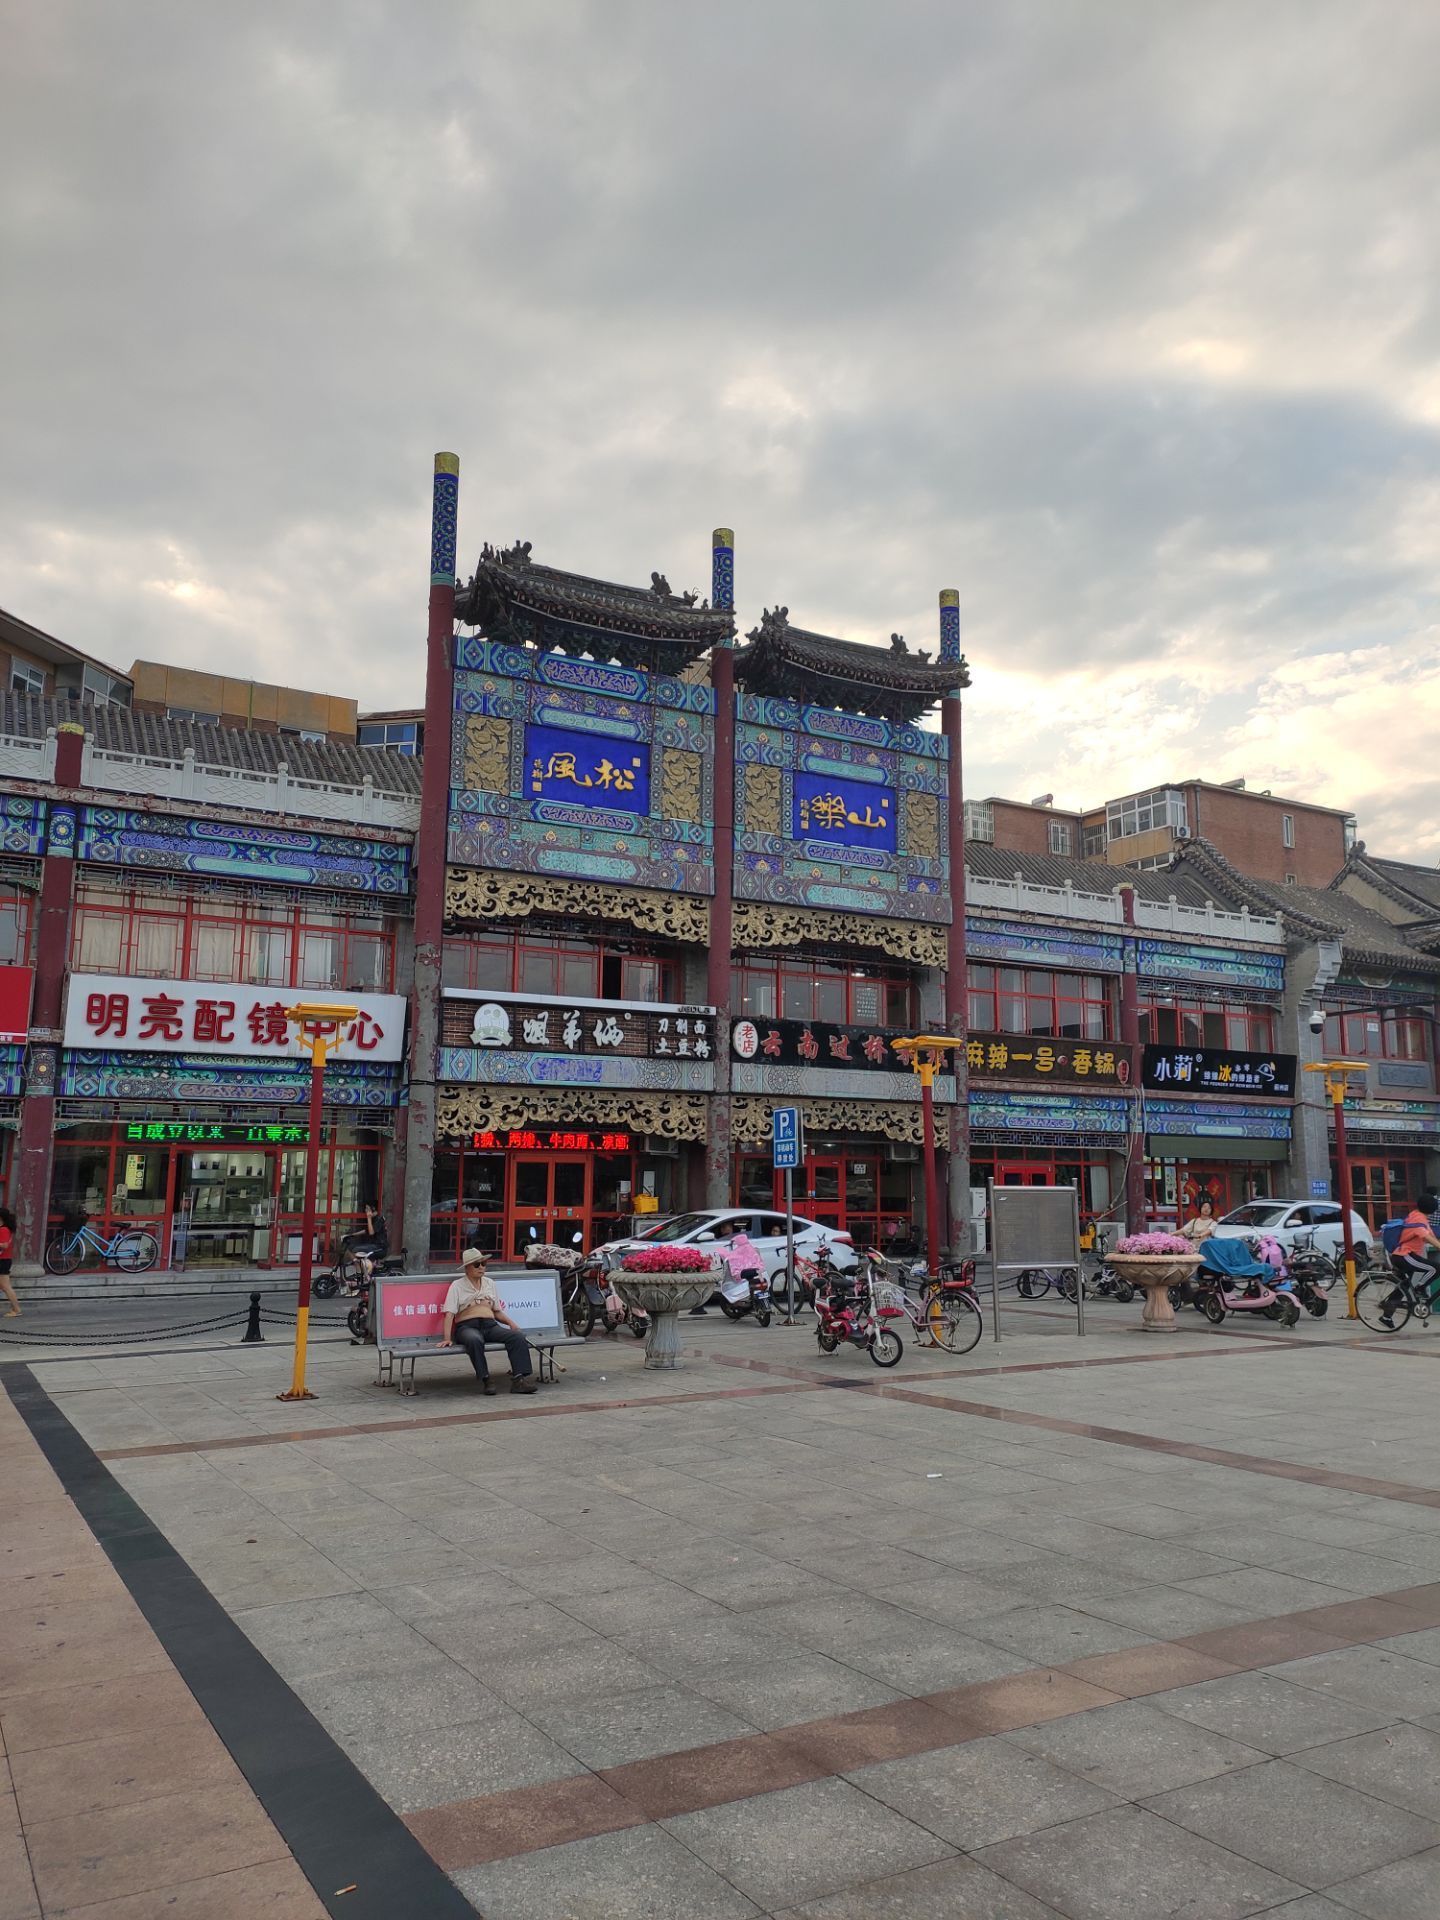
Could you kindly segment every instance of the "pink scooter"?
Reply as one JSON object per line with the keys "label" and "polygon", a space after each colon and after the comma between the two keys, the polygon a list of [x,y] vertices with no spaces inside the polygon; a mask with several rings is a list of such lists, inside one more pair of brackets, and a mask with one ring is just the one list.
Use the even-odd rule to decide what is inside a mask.
{"label": "pink scooter", "polygon": [[1297,1324],[1301,1308],[1289,1291],[1278,1291],[1267,1283],[1273,1270],[1255,1258],[1242,1240],[1210,1238],[1203,1244],[1202,1263],[1194,1276],[1195,1304],[1211,1323],[1219,1326],[1229,1313],[1261,1313],[1287,1327]]}

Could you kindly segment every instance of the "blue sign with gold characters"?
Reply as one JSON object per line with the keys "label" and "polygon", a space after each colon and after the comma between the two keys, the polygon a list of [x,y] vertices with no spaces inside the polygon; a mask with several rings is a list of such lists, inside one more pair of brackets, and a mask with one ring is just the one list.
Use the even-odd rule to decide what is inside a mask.
{"label": "blue sign with gold characters", "polygon": [[893,853],[898,845],[894,790],[886,786],[831,775],[796,770],[794,781],[792,834],[796,840],[869,848]]}
{"label": "blue sign with gold characters", "polygon": [[551,726],[530,724],[525,727],[525,796],[647,816],[650,810],[650,747],[646,742],[589,734]]}

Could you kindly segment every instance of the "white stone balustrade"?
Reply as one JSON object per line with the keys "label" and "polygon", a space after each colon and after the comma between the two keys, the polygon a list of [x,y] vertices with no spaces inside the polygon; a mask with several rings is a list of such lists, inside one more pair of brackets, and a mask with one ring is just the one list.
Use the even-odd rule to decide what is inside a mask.
{"label": "white stone balustrade", "polygon": [[[996,909],[1027,916],[1037,915],[1118,927],[1125,923],[1119,894],[1082,891],[1072,886],[1054,887],[1029,882],[1020,877],[1006,882],[971,874],[967,876],[967,902],[971,907]],[[1135,913],[1137,930],[1178,934],[1195,938],[1283,947],[1286,937],[1278,918],[1220,909],[1210,903],[1197,907],[1183,904],[1173,897],[1162,903],[1136,898]]]}

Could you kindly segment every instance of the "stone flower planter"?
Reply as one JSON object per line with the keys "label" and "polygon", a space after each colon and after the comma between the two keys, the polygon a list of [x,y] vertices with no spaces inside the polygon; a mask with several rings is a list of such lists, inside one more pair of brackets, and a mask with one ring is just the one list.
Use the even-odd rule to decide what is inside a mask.
{"label": "stone flower planter", "polygon": [[1142,1329],[1151,1332],[1175,1332],[1177,1328],[1174,1312],[1168,1296],[1169,1288],[1190,1279],[1201,1260],[1198,1252],[1183,1254],[1112,1254],[1105,1263],[1145,1292],[1145,1302],[1142,1314]]}
{"label": "stone flower planter", "polygon": [[683,1344],[678,1322],[679,1314],[705,1302],[716,1286],[716,1273],[627,1273],[622,1269],[611,1274],[611,1284],[623,1300],[649,1316],[644,1368],[677,1368]]}

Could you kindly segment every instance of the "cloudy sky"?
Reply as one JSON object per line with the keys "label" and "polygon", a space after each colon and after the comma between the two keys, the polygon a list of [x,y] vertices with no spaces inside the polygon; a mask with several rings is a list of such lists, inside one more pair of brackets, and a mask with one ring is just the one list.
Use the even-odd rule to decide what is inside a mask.
{"label": "cloudy sky", "polygon": [[420,699],[432,452],[459,453],[464,571],[485,539],[532,539],[537,558],[614,578],[707,588],[710,527],[734,525],[742,626],[779,601],[798,623],[854,637],[932,643],[937,589],[960,588],[971,669],[967,791],[1088,803],[1173,776],[1235,777],[1356,810],[1372,849],[1440,860],[1440,114],[1440,9],[1430,0],[1242,0],[728,0],[244,0],[0,0],[0,604],[111,662],[158,656],[406,705]]}

